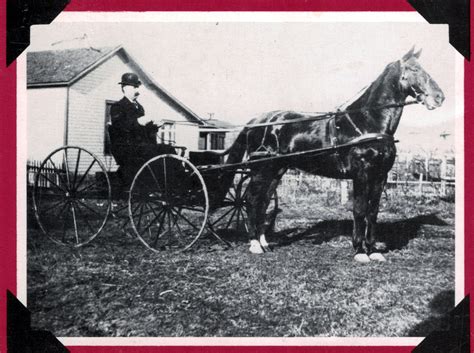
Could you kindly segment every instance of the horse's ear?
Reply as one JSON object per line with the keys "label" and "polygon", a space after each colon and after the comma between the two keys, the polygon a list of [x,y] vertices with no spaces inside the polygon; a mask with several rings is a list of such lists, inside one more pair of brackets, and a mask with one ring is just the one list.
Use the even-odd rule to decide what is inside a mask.
{"label": "horse's ear", "polygon": [[420,55],[422,51],[422,49],[418,50],[415,54],[412,55],[416,58],[419,59]]}
{"label": "horse's ear", "polygon": [[414,54],[414,52],[415,46],[414,46],[403,56],[402,60],[405,61],[409,60]]}

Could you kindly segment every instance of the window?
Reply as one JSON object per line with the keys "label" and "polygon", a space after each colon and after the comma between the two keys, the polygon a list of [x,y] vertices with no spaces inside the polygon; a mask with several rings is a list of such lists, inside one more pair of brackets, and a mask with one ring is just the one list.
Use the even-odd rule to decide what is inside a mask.
{"label": "window", "polygon": [[225,141],[225,133],[212,133],[210,134],[211,138],[211,144],[210,149],[213,150],[222,150],[224,149]]}
{"label": "window", "polygon": [[176,139],[175,124],[171,122],[166,122],[160,127],[159,132],[159,143],[174,145],[176,143]]}
{"label": "window", "polygon": [[200,132],[199,136],[198,147],[199,150],[206,150],[207,148],[207,136],[208,134],[204,132]]}
{"label": "window", "polygon": [[116,101],[106,100],[105,114],[104,129],[104,147],[103,152],[104,150],[104,155],[109,156],[111,156],[111,144],[109,135],[107,129],[108,129],[108,125],[111,124],[111,120],[110,111],[111,107],[115,102]]}
{"label": "window", "polygon": [[226,136],[225,132],[200,132],[198,146],[199,150],[225,150],[225,136]]}

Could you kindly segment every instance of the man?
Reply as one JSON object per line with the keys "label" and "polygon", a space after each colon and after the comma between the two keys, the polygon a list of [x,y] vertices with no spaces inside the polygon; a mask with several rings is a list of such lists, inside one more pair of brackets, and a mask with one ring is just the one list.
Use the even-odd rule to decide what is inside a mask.
{"label": "man", "polygon": [[145,162],[154,157],[163,154],[176,154],[175,150],[172,146],[163,144],[157,144],[156,137],[159,126],[150,118],[146,116],[143,106],[137,100],[139,93],[139,88],[142,84],[137,75],[133,73],[124,73],[119,83],[124,96],[121,100],[113,104],[110,111],[111,119],[111,126],[109,130],[112,154],[121,168],[121,173],[126,182],[130,182],[134,174]]}

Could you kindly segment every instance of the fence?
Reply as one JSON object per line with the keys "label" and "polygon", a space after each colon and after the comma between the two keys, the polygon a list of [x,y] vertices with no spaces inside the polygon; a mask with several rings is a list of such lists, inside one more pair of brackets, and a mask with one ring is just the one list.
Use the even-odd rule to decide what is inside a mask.
{"label": "fence", "polygon": [[[43,168],[43,173],[45,176],[45,178],[40,178],[38,181],[38,187],[50,188],[52,185],[52,183],[60,184],[59,175],[58,177],[57,171],[58,169],[53,166],[51,162],[47,162]],[[35,176],[37,172],[40,168],[42,162],[34,160],[27,160],[27,187],[33,187],[35,180]]]}
{"label": "fence", "polygon": [[[455,160],[454,156],[447,155],[437,159],[432,156],[420,156],[402,152],[397,158],[388,176],[385,194],[410,197],[425,197],[454,199],[455,183]],[[290,170],[282,179],[279,189],[279,194],[291,200],[302,199],[316,195],[327,203],[339,203],[344,204],[351,198],[352,180],[336,180],[308,174],[293,170]]]}

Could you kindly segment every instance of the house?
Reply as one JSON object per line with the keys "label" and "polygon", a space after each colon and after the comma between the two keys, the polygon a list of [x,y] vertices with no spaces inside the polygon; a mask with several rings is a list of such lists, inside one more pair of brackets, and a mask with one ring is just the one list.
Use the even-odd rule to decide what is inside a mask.
{"label": "house", "polygon": [[135,72],[143,83],[139,100],[145,108],[146,114],[154,116],[165,121],[165,125],[159,131],[158,139],[165,143],[186,147],[188,151],[199,150],[199,128],[209,125],[149,76],[121,45],[114,48],[85,48],[49,51],[29,52],[27,58],[28,160],[42,160],[54,149],[65,145],[80,146],[95,154],[113,169],[115,164],[111,157],[106,126],[110,119],[109,112],[111,104],[123,97],[118,83],[123,72]]}

